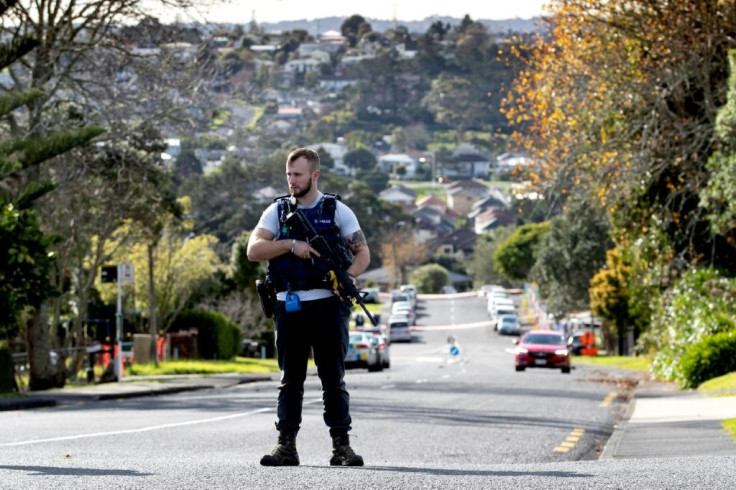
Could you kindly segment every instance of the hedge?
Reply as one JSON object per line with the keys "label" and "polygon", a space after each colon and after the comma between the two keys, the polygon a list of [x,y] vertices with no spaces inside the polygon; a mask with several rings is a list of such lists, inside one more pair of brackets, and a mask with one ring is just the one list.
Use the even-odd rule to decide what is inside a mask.
{"label": "hedge", "polygon": [[695,388],[707,380],[736,371],[736,331],[729,331],[716,334],[686,348],[685,352],[679,361],[679,370],[680,384],[686,388]]}
{"label": "hedge", "polygon": [[179,314],[170,329],[171,332],[194,329],[198,330],[197,341],[197,348],[201,359],[232,359],[240,352],[241,334],[239,326],[219,312],[187,310]]}

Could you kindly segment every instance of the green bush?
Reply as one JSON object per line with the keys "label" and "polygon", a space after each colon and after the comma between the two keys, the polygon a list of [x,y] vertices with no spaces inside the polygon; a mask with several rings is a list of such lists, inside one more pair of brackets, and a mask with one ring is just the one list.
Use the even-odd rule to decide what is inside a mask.
{"label": "green bush", "polygon": [[225,316],[217,312],[188,310],[180,313],[170,329],[172,332],[184,330],[197,329],[197,348],[201,359],[232,359],[240,352],[241,334],[238,325],[231,321]]}
{"label": "green bush", "polygon": [[440,292],[441,288],[449,283],[449,273],[445,268],[438,264],[428,264],[416,268],[411,273],[409,279],[411,283],[416,285],[418,290],[423,293],[436,293]]}
{"label": "green bush", "polygon": [[716,334],[688,347],[679,361],[678,380],[684,388],[695,388],[707,380],[736,371],[736,331],[729,331]]}
{"label": "green bush", "polygon": [[651,370],[655,376],[682,384],[690,376],[683,373],[682,357],[693,347],[720,333],[736,331],[736,279],[727,277],[719,271],[711,268],[701,268],[687,272],[660,298],[655,307],[650,328],[639,340],[641,350],[655,354]]}

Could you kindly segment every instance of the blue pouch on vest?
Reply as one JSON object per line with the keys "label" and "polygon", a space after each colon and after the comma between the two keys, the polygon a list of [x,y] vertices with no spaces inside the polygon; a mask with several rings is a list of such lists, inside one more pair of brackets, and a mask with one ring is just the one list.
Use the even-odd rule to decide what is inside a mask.
{"label": "blue pouch on vest", "polygon": [[295,312],[301,310],[301,305],[300,300],[298,295],[290,291],[286,293],[285,302],[285,310],[288,312]]}

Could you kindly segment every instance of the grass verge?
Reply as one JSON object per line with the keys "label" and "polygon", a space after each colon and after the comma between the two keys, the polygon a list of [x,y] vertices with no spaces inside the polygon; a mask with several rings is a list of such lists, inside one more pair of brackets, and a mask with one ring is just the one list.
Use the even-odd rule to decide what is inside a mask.
{"label": "grass verge", "polygon": [[18,393],[12,392],[10,393],[0,393],[0,399],[18,399],[23,398],[23,395]]}
{"label": "grass verge", "polygon": [[734,419],[729,419],[722,421],[722,425],[725,430],[731,434],[735,441],[736,439],[736,418],[732,418]]}
{"label": "grass verge", "polygon": [[134,364],[126,368],[126,375],[143,375],[147,376],[158,375],[187,374],[221,374],[230,373],[253,374],[266,374],[279,372],[276,359],[262,359],[238,357],[233,360],[223,361],[188,360],[168,361],[159,363],[157,367],[154,363],[146,364]]}
{"label": "grass verge", "polygon": [[640,357],[618,356],[598,356],[594,357],[588,356],[574,356],[572,359],[573,364],[582,364],[606,366],[640,371],[649,372],[651,363],[648,358]]}
{"label": "grass verge", "polygon": [[731,372],[731,373],[711,379],[701,384],[698,389],[701,393],[710,394],[717,392],[726,392],[722,395],[731,396],[736,396],[736,372]]}

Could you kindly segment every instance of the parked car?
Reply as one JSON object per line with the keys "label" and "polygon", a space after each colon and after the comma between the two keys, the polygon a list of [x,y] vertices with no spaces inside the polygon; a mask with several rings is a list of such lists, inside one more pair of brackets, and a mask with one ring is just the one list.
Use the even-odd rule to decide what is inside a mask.
{"label": "parked car", "polygon": [[497,330],[498,325],[497,320],[500,316],[507,315],[516,315],[517,313],[515,308],[506,305],[502,305],[488,310],[490,318],[494,325],[494,329]]}
{"label": "parked car", "polygon": [[390,356],[388,340],[384,336],[379,329],[378,333],[377,331],[367,332],[371,337],[371,339],[377,347],[378,353],[379,363],[382,369],[386,369],[390,368]]}
{"label": "parked car", "polygon": [[348,351],[345,358],[345,367],[350,368],[355,367],[366,368],[370,371],[380,371],[382,368],[378,345],[373,340],[374,335],[363,332],[354,331],[349,333]]}
{"label": "parked car", "polygon": [[410,298],[409,293],[403,292],[399,290],[392,290],[391,293],[391,305],[392,305],[397,302],[410,302]]}
{"label": "parked car", "polygon": [[561,369],[563,373],[570,373],[570,354],[566,342],[564,333],[553,331],[542,331],[536,330],[527,333],[521,339],[517,339],[513,342],[518,345],[515,350],[514,359],[515,367],[516,371],[523,371],[527,368],[535,367]]}
{"label": "parked car", "polygon": [[394,303],[391,308],[391,316],[401,313],[405,313],[409,319],[410,325],[416,325],[416,314],[411,304],[407,301],[403,301]]}
{"label": "parked car", "polygon": [[416,307],[417,299],[417,289],[415,285],[410,284],[400,285],[400,291],[409,295],[412,306]]}
{"label": "parked car", "polygon": [[492,291],[497,290],[503,290],[505,289],[501,286],[485,284],[480,287],[478,291],[478,295],[479,297],[483,297],[490,294]]}
{"label": "parked car", "polygon": [[504,314],[506,315],[501,315],[497,318],[496,323],[495,329],[499,334],[504,335],[519,335],[521,331],[521,324],[519,319],[517,315],[513,314]]}
{"label": "parked car", "polygon": [[360,290],[361,294],[365,303],[379,303],[379,288],[364,288]]}
{"label": "parked car", "polygon": [[444,286],[443,288],[442,286],[441,293],[444,294],[453,294],[458,292],[457,289],[453,286]]}
{"label": "parked car", "polygon": [[390,343],[399,342],[411,342],[412,340],[410,321],[406,315],[394,315],[388,319],[388,338]]}

